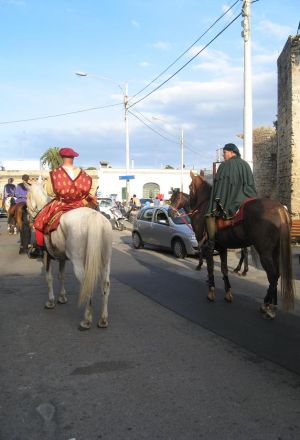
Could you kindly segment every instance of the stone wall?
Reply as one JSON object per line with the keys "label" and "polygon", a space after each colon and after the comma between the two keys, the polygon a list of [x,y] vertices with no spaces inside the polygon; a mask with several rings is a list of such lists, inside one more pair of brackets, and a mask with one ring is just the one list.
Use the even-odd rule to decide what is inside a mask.
{"label": "stone wall", "polygon": [[278,115],[277,130],[278,142],[277,173],[278,199],[285,204],[293,215],[300,216],[300,35],[289,37],[283,50],[278,59]]}
{"label": "stone wall", "polygon": [[276,180],[277,158],[277,137],[275,128],[269,127],[259,127],[254,129],[253,134],[253,171],[257,192],[259,197],[277,198],[277,185]]}

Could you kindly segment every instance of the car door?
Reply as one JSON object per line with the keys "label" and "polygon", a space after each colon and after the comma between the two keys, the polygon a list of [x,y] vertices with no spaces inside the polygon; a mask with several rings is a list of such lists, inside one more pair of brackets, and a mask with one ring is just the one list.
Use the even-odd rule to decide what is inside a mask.
{"label": "car door", "polygon": [[152,238],[151,236],[152,241],[151,243],[155,245],[164,247],[169,248],[171,247],[171,234],[169,220],[166,211],[159,208],[155,210],[152,221]]}
{"label": "car door", "polygon": [[138,231],[140,235],[143,242],[146,243],[151,243],[152,231],[152,220],[154,208],[150,207],[146,209],[143,209],[137,222]]}

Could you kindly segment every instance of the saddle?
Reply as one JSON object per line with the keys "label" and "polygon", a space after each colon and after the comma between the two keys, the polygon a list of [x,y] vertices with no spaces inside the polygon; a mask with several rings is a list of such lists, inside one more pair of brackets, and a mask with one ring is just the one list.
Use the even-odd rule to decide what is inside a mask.
{"label": "saddle", "polygon": [[234,216],[230,219],[224,219],[221,217],[217,217],[216,220],[217,230],[222,230],[226,228],[235,226],[235,225],[243,223],[244,217],[244,209],[247,203],[253,200],[255,200],[256,199],[251,197],[246,199],[245,199]]}

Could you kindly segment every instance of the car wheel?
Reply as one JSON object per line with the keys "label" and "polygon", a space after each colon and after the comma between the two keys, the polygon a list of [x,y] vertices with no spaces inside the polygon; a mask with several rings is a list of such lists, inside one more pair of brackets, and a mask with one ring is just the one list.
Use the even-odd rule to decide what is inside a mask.
{"label": "car wheel", "polygon": [[132,236],[132,242],[135,249],[139,249],[143,247],[143,243],[140,236],[137,232],[134,232]]}
{"label": "car wheel", "polygon": [[180,258],[181,259],[185,258],[187,254],[185,246],[181,239],[178,238],[174,240],[172,246],[173,253],[176,258]]}

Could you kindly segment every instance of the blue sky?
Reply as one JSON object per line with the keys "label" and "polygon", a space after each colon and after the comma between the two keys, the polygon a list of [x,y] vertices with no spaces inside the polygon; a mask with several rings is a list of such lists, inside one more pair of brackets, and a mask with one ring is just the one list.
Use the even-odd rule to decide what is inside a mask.
{"label": "blue sky", "polygon": [[[226,2],[219,0],[51,0],[0,0],[0,63],[0,159],[37,159],[51,146],[71,146],[81,154],[76,163],[83,166],[97,166],[101,160],[106,160],[114,167],[125,166],[125,132],[122,88],[128,83],[129,97],[132,97],[152,81],[196,40],[234,1]],[[136,167],[180,166],[179,131],[183,127],[185,143],[184,160],[186,167],[197,169],[210,166],[215,159],[216,149],[228,142],[234,142],[241,147],[241,141],[236,135],[243,132],[243,41],[241,37],[241,16],[221,36],[161,88],[131,108],[129,118],[130,161]],[[277,114],[277,59],[289,35],[296,35],[300,17],[298,0],[260,0],[252,4],[253,120],[254,127],[263,125],[272,126]],[[241,0],[221,21],[170,69],[148,88],[131,100],[132,104],[172,75],[231,21],[241,10]],[[79,112],[65,116],[13,123],[12,121],[37,118],[71,112]],[[75,71],[88,72],[88,77],[77,77]],[[91,111],[83,110],[117,104],[117,105]]]}

